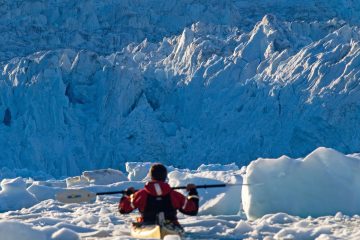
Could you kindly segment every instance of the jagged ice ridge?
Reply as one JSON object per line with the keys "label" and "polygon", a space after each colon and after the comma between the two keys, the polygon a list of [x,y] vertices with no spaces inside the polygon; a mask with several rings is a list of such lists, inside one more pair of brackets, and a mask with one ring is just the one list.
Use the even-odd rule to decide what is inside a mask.
{"label": "jagged ice ridge", "polygon": [[[170,1],[158,10],[154,10],[154,16],[160,16],[159,12],[177,9],[174,19],[189,19],[173,28],[175,20],[165,23],[168,18],[152,18],[146,23],[140,23],[141,8],[135,11],[135,7],[144,3],[149,10],[156,1],[128,3],[129,8],[120,14],[119,26],[110,21],[111,17],[102,19],[111,4],[93,0],[83,8],[76,10],[80,2],[68,13],[63,9],[68,3],[51,2],[46,7],[42,1],[37,2],[38,8],[27,8],[26,2],[7,2],[2,9],[13,9],[20,17],[2,17],[1,22],[10,21],[20,31],[6,30],[1,42],[21,36],[16,46],[4,44],[1,67],[0,84],[0,121],[1,167],[40,170],[55,176],[79,174],[83,170],[108,167],[118,168],[128,161],[160,161],[170,165],[194,168],[203,163],[232,163],[245,165],[258,157],[278,157],[285,154],[295,157],[303,156],[320,146],[332,147],[345,153],[359,152],[359,130],[355,127],[360,119],[358,99],[359,29],[355,25],[359,19],[344,8],[337,8],[336,4],[347,2],[349,9],[357,9],[352,1],[321,2],[324,9],[332,10],[316,17],[319,12],[309,0],[302,6],[315,11],[306,16],[283,1],[281,10],[275,8],[269,0],[261,7],[252,4],[249,9],[255,9],[254,16],[237,14],[234,9],[243,9],[246,1],[229,1],[220,9],[231,12],[229,19],[215,17],[221,3],[209,4],[209,10],[199,10],[206,2],[200,2],[194,9],[195,13],[186,11],[181,3]],[[30,24],[38,26],[39,32],[30,29],[29,36],[21,35]],[[125,32],[134,33],[122,38],[122,30],[126,21]],[[109,45],[114,35],[122,40]],[[279,14],[262,16],[270,9]],[[52,24],[61,26],[52,30],[44,27]],[[69,17],[73,11],[78,22],[71,21]],[[143,40],[154,30],[153,38]],[[13,4],[18,4],[20,10],[14,10]],[[30,39],[31,44],[20,47]],[[57,10],[59,15],[51,15]]]}

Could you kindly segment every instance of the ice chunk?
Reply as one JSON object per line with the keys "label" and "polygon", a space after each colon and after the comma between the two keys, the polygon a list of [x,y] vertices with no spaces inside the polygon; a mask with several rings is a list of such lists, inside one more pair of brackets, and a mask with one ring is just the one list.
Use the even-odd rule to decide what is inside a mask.
{"label": "ice chunk", "polygon": [[124,165],[126,166],[126,170],[128,173],[128,179],[131,181],[140,181],[144,179],[147,175],[151,166],[154,163],[148,162],[128,162]]}
{"label": "ice chunk", "polygon": [[314,239],[318,239],[317,237],[321,236],[321,234],[323,239],[324,239],[324,235],[331,234],[331,228],[326,226],[321,226],[313,229],[301,228],[292,227],[281,229],[278,233],[274,235],[274,239],[297,239],[301,240]]}
{"label": "ice chunk", "polygon": [[34,182],[27,190],[31,193],[40,201],[46,200],[49,199],[54,199],[56,194],[57,193],[63,191],[63,188],[57,187],[47,186],[39,184],[39,182]]}
{"label": "ice chunk", "polygon": [[284,156],[277,159],[259,159],[253,162],[249,165],[243,182],[251,185],[242,187],[242,200],[245,213],[249,219],[254,219],[270,213],[284,212],[290,214],[304,217],[309,216],[314,216],[333,215],[340,211],[348,215],[352,215],[360,212],[360,177],[358,173],[360,170],[360,163],[359,159],[344,155],[332,149],[320,147],[303,159],[294,159]]}
{"label": "ice chunk", "polygon": [[98,170],[90,171],[86,171],[82,174],[84,178],[88,180],[91,183],[97,185],[106,185],[118,182],[126,181],[128,180],[127,178],[121,171],[113,169],[100,169]]}
{"label": "ice chunk", "polygon": [[[149,176],[148,175],[150,167],[155,163],[151,162],[126,162],[125,167],[126,165],[126,170],[128,173],[128,179],[131,181],[143,181],[149,180]],[[168,172],[174,170],[174,167],[172,166],[166,166]]]}
{"label": "ice chunk", "polygon": [[231,164],[224,165],[220,164],[211,164],[205,165],[207,164],[202,164],[198,167],[197,171],[226,171],[235,170],[239,170],[239,168],[235,163],[231,163]]}
{"label": "ice chunk", "polygon": [[70,177],[66,178],[66,183],[68,188],[78,186],[88,186],[90,184],[88,180],[89,179],[87,179],[83,176],[73,176],[75,177]]}
{"label": "ice chunk", "polygon": [[263,222],[267,224],[287,224],[292,223],[298,221],[298,218],[287,214],[285,213],[277,213],[275,214],[270,214],[266,215],[261,218],[260,222]]}
{"label": "ice chunk", "polygon": [[66,228],[61,228],[61,229],[52,234],[51,239],[54,240],[80,240],[80,238],[78,234],[71,230]]}
{"label": "ice chunk", "polygon": [[14,179],[5,179],[1,181],[1,186],[2,190],[0,192],[0,211],[4,211],[15,210],[30,207],[38,203],[38,201],[35,196],[26,189],[26,184],[23,178],[18,177]]}
{"label": "ice chunk", "polygon": [[105,185],[112,184],[117,182],[128,181],[127,177],[120,171],[119,170],[111,169],[101,169],[97,170],[89,171],[84,171],[81,176],[76,176],[67,178],[66,181],[67,187],[75,187],[87,186],[91,184],[98,185]]}
{"label": "ice chunk", "polygon": [[232,230],[232,234],[240,235],[244,235],[246,233],[253,231],[253,229],[248,223],[243,220],[240,220],[237,224],[235,228]]}

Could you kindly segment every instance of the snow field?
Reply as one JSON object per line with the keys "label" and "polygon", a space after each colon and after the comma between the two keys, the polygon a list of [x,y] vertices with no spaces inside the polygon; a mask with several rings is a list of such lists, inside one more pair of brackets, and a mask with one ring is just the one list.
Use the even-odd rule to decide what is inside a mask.
{"label": "snow field", "polygon": [[[319,148],[303,159],[293,159],[286,157],[275,159],[259,159],[253,162],[246,168],[239,169],[234,165],[203,165],[196,170],[181,169],[170,167],[168,182],[173,186],[185,185],[190,182],[197,184],[232,183],[249,183],[249,186],[235,187],[212,189],[199,189],[201,207],[198,216],[189,217],[179,214],[181,224],[185,227],[188,239],[246,239],[313,239],[321,240],[330,239],[357,239],[360,235],[358,226],[360,219],[356,212],[360,211],[357,206],[356,177],[360,159],[358,154],[344,155],[332,149]],[[98,196],[95,202],[78,204],[62,204],[53,200],[55,193],[65,189],[67,182],[63,180],[35,181],[26,183],[24,179],[3,180],[0,202],[14,202],[19,193],[26,201],[16,206],[18,210],[2,209],[0,227],[0,234],[6,228],[8,240],[22,240],[20,234],[45,240],[62,239],[130,239],[128,226],[137,214],[123,215],[117,214],[117,205],[120,195]],[[78,182],[75,187],[95,192],[120,190],[132,186],[138,189],[144,185],[144,181],[131,181],[127,180],[110,184],[96,185],[96,181],[88,182]],[[140,163],[127,164],[128,178],[143,176],[147,180],[148,164]],[[86,173],[101,180],[101,175],[109,176],[109,169]],[[133,175],[134,171],[143,174]],[[114,174],[117,179],[120,174]]]}
{"label": "snow field", "polygon": [[[18,236],[17,240],[29,240],[21,236],[15,234],[23,232],[26,236],[40,237],[31,239],[41,239],[52,240],[56,232],[60,231],[63,236],[70,236],[70,230],[76,234],[81,239],[108,240],[133,239],[129,237],[130,232],[129,225],[131,221],[135,218],[136,214],[126,215],[121,215],[117,213],[117,203],[120,197],[114,196],[106,196],[91,204],[70,204],[64,205],[52,200],[46,200],[30,208],[12,212],[0,213],[0,218],[5,219],[7,233],[3,236]],[[335,240],[343,239],[356,240],[360,235],[360,231],[358,227],[360,223],[360,218],[357,214],[351,217],[339,213],[334,216],[327,216],[315,218],[308,217],[304,218],[292,216],[284,213],[278,213],[276,214],[269,214],[253,221],[247,220],[244,215],[202,215],[194,217],[185,217],[180,214],[180,222],[185,228],[187,234],[185,239],[255,239],[278,240],[290,239],[293,240],[307,240],[311,239],[322,240],[328,239]],[[17,227],[22,231],[8,231]],[[3,240],[15,240],[15,238],[9,238]],[[0,224],[0,232],[2,226],[4,219]]]}

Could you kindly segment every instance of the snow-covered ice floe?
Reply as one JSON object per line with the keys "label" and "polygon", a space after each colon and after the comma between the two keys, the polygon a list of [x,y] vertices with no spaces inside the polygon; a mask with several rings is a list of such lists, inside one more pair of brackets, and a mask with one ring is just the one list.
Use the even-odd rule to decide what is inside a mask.
{"label": "snow-covered ice floe", "polygon": [[242,200],[245,213],[249,219],[255,219],[271,213],[284,212],[294,215],[305,217],[310,216],[316,216],[333,215],[339,212],[350,215],[360,214],[360,159],[354,155],[345,155],[332,149],[322,147],[317,149],[303,159],[294,159],[284,156],[277,159],[259,159],[251,163],[247,168],[246,174],[243,182],[250,185],[242,187]]}
{"label": "snow-covered ice floe", "polygon": [[[259,159],[253,162],[246,168],[239,169],[235,164],[225,165],[203,165],[196,170],[169,168],[168,182],[173,186],[184,185],[191,182],[197,184],[232,183],[247,183],[251,185],[213,189],[199,189],[201,207],[198,216],[190,217],[179,214],[180,223],[185,227],[187,239],[315,239],[319,240],[332,239],[358,239],[360,232],[358,228],[360,218],[357,214],[360,210],[355,203],[359,200],[356,185],[360,161],[359,154],[344,155],[332,149],[320,148],[302,159],[293,159],[286,157],[275,159]],[[78,204],[63,204],[53,199],[56,193],[67,187],[67,182],[63,180],[33,181],[21,178],[3,180],[1,185],[0,200],[3,213],[0,213],[0,236],[6,236],[5,240],[41,239],[52,240],[59,239],[129,239],[129,224],[139,214],[121,215],[117,212],[117,204],[121,196],[117,195],[98,196],[94,202]],[[97,185],[95,181],[76,184],[76,188],[89,190],[94,192],[120,190],[132,186],[139,188],[144,185],[146,177],[140,181],[130,180],[143,178],[144,174],[148,169],[148,164],[138,163],[127,164],[128,178],[106,185]],[[87,175],[101,179],[101,174],[108,177],[108,171],[87,171]],[[125,172],[116,176],[126,176]],[[136,171],[141,175],[132,175]],[[22,234],[28,238],[21,238]]]}

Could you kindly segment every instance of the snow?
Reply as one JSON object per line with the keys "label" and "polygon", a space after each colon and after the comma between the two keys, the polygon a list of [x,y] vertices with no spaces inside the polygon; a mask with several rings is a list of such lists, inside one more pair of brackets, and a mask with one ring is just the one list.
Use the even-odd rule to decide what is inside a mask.
{"label": "snow", "polygon": [[81,176],[77,176],[68,178],[66,180],[67,187],[72,187],[78,185],[91,185],[89,184],[98,185],[106,185],[127,180],[127,178],[121,171],[112,169],[98,169],[100,170],[88,171],[84,171]]}
{"label": "snow", "polygon": [[34,205],[39,202],[36,197],[26,189],[26,182],[21,178],[19,177],[14,179],[4,179],[1,181],[0,202],[0,212],[19,209],[29,207]]}
{"label": "snow", "polygon": [[231,233],[239,236],[239,235],[241,236],[246,233],[249,232],[251,232],[253,229],[246,221],[242,220],[240,220],[231,232]]}
{"label": "snow", "polygon": [[234,163],[232,163],[227,165],[215,164],[202,164],[198,167],[197,171],[224,171],[235,170],[239,170],[239,167]]}
{"label": "snow", "polygon": [[246,215],[250,219],[258,218],[270,213],[285,212],[292,215],[305,217],[310,216],[315,217],[329,215],[335,215],[338,211],[348,215],[358,214],[360,211],[359,203],[360,199],[359,183],[360,159],[345,155],[332,149],[322,147],[315,150],[303,159],[294,159],[284,156],[277,159],[259,159],[251,163],[247,168],[243,182],[250,185],[242,187],[242,201]]}
{"label": "snow", "polygon": [[52,234],[52,239],[57,240],[80,240],[80,238],[78,234],[71,230],[65,228],[61,228],[61,229]]}
{"label": "snow", "polygon": [[[256,239],[262,239],[267,236],[273,237],[284,229],[292,233],[295,239],[302,237],[308,236],[308,239],[315,239],[310,236],[318,236],[320,229],[320,225],[328,226],[334,233],[327,232],[326,236],[335,236],[340,238],[346,236],[350,236],[346,239],[356,239],[354,233],[357,232],[356,225],[360,220],[356,217],[338,220],[330,216],[321,218],[309,219],[304,219],[293,217],[295,221],[286,223],[266,222],[270,216],[255,221],[249,222],[239,216],[234,215],[222,216],[208,216],[197,217],[179,218],[187,231],[190,238],[203,239],[225,238],[223,237],[238,239],[242,237],[252,237]],[[87,226],[92,226],[94,231],[98,227],[104,229],[101,234],[107,238],[104,239],[116,239],[122,236],[127,240],[129,232],[127,224],[131,217],[120,216],[114,213],[110,213],[112,221],[100,223],[86,223]],[[116,211],[116,207],[111,207],[107,201],[100,203],[102,207]],[[72,221],[77,222],[76,214],[69,216],[62,216],[63,221],[69,220],[73,217]],[[98,231],[84,233],[78,233],[82,236],[88,236],[92,234],[100,234]],[[98,215],[99,207],[93,215]],[[343,232],[346,228],[349,232],[347,233]],[[320,231],[324,234],[325,228]],[[238,232],[232,230],[238,228]],[[244,225],[245,220],[248,225]],[[117,223],[116,228],[113,226]],[[102,218],[107,219],[103,215]],[[102,237],[97,238],[102,240]]]}
{"label": "snow", "polygon": [[101,169],[99,170],[91,171],[87,171],[83,172],[83,176],[91,183],[95,184],[96,185],[106,185],[122,181],[126,181],[128,179],[127,178],[121,171],[112,169]]}
{"label": "snow", "polygon": [[[128,178],[129,181],[146,181],[150,180],[149,173],[150,167],[155,163],[149,162],[126,162],[125,165],[126,170],[128,174],[127,178]],[[168,172],[170,172],[174,170],[175,168],[172,166],[166,166]]]}
{"label": "snow", "polygon": [[[209,215],[210,214],[214,215],[223,214],[236,214],[240,211],[241,205],[241,186],[237,185],[232,187],[226,188],[204,189],[198,189],[200,196],[200,205],[199,214]],[[170,172],[168,175],[168,181],[171,186],[185,186],[189,183],[192,183],[196,185],[215,184],[229,183],[230,184],[238,184],[242,182],[241,171],[235,170],[221,171],[229,166],[221,166],[216,164],[207,166],[212,169],[216,169],[219,171],[209,171],[199,170],[195,171],[183,170],[178,169]]]}
{"label": "snow", "polygon": [[88,179],[85,178],[85,177],[81,175],[82,176],[78,176],[70,177],[66,178],[66,184],[68,188],[75,187],[79,185],[81,186],[84,185],[88,185],[90,184],[88,180]]}
{"label": "snow", "polygon": [[27,189],[27,191],[34,195],[40,201],[46,200],[49,199],[54,199],[56,193],[57,193],[63,190],[66,187],[61,187],[45,186],[38,182],[33,182]]}
{"label": "snow", "polygon": [[6,240],[35,240],[33,239],[40,240],[47,240],[46,235],[42,232],[38,230],[35,230],[31,225],[20,223],[22,222],[14,221],[0,220],[0,231],[1,239]]}
{"label": "snow", "polygon": [[131,181],[141,181],[147,177],[149,170],[152,164],[151,162],[145,162],[141,163],[135,162],[127,162],[126,165],[126,170],[128,173],[128,179]]}
{"label": "snow", "polygon": [[[189,183],[193,183],[197,185],[226,183],[235,185],[224,188],[199,189],[201,207],[199,211],[199,216],[235,215],[245,213],[248,219],[253,220],[268,214],[284,213],[305,218],[309,216],[318,217],[329,215],[335,215],[341,217],[338,212],[351,216],[360,212],[358,204],[360,200],[360,192],[355,189],[360,189],[357,172],[360,171],[360,159],[357,154],[345,155],[335,150],[322,147],[317,149],[304,158],[293,159],[284,155],[277,159],[264,159],[260,158],[252,162],[245,168],[240,169],[234,164],[226,165],[214,164],[202,165],[196,170],[183,169],[168,167],[168,181],[171,186],[184,186]],[[20,178],[2,181],[2,192],[0,192],[2,211],[14,210],[32,206],[40,201],[54,199],[56,194],[62,191],[67,187],[74,187],[91,191],[98,192],[122,190],[132,186],[140,189],[144,184],[151,163],[140,163],[132,162],[125,165],[129,175],[127,179],[122,172],[112,169],[87,171],[80,176],[73,177],[73,179],[88,179],[69,186],[69,179],[63,180],[33,181],[28,183],[28,189],[24,179]],[[286,217],[281,219],[269,220],[279,223],[286,224]],[[85,222],[98,221],[84,214]],[[5,204],[11,201],[11,205]],[[277,215],[278,219],[283,215]]]}
{"label": "snow", "polygon": [[[344,155],[331,149],[320,148],[302,159],[293,159],[282,157],[278,159],[259,159],[250,164],[246,169],[239,169],[234,165],[223,165],[215,164],[206,166],[206,171],[203,167],[198,170],[175,168],[169,171],[169,182],[172,186],[185,185],[189,183],[201,184],[224,183],[233,184],[256,180],[265,182],[259,185],[239,186],[220,188],[198,189],[200,196],[200,210],[198,216],[191,217],[178,213],[179,220],[186,230],[186,238],[191,239],[339,239],[357,239],[360,235],[359,229],[360,217],[353,212],[348,213],[339,208],[329,213],[319,214],[319,210],[314,208],[305,208],[298,214],[291,212],[293,206],[308,206],[313,201],[310,195],[316,193],[322,204],[316,207],[328,208],[329,204],[339,202],[335,199],[324,198],[330,193],[327,188],[316,188],[327,181],[331,184],[333,191],[340,191],[340,194],[350,194],[350,187],[347,192],[342,192],[341,187],[345,182],[342,173],[348,170],[345,180],[354,179],[350,172],[356,173],[360,159],[357,154]],[[23,239],[22,234],[30,237],[24,239],[44,239],[48,240],[63,239],[88,239],[101,240],[130,239],[129,224],[139,214],[122,215],[117,212],[117,203],[122,195],[110,195],[98,196],[94,202],[76,204],[64,204],[54,200],[54,194],[67,188],[65,180],[52,180],[45,181],[30,181],[28,190],[34,194],[42,202],[36,202],[26,208],[20,206],[14,211],[7,211],[0,214],[0,233],[6,229],[4,235],[12,239]],[[141,188],[145,182],[126,179],[124,181],[103,185],[98,185],[91,183],[78,184],[75,188],[89,190],[94,192],[123,190],[130,186]],[[302,173],[310,177],[311,184],[307,182],[304,190],[308,191],[309,195],[294,196],[294,188],[292,184],[295,178],[301,179]],[[278,201],[284,204],[282,211],[275,211],[271,213],[261,213],[255,211],[254,205],[259,203],[259,198],[263,192],[267,193],[266,200],[258,209],[263,210],[265,205],[270,208]],[[23,179],[18,178],[4,181],[12,186],[16,185],[18,190],[22,185],[23,192],[27,182]],[[87,171],[88,175],[100,177],[108,175],[107,171]],[[251,213],[259,213],[256,217],[249,215],[247,208],[247,197],[251,200]],[[356,206],[346,201],[352,197],[348,195],[342,199],[348,208]],[[282,195],[295,197],[290,200],[281,199]],[[288,164],[294,163],[300,169],[290,168]],[[15,199],[17,192],[11,192],[10,198]],[[278,178],[288,176],[282,184]],[[313,176],[306,172],[308,169],[313,169]],[[132,166],[142,166],[142,163],[132,163]],[[249,197],[248,193],[254,194]]]}
{"label": "snow", "polygon": [[181,238],[179,236],[175,235],[168,235],[164,237],[164,240],[180,240]]}

